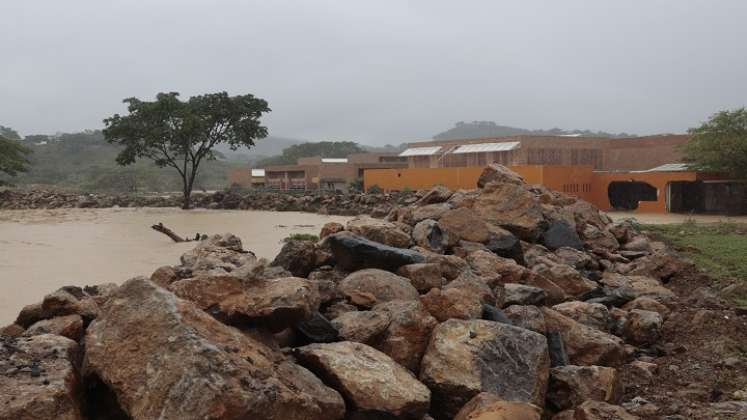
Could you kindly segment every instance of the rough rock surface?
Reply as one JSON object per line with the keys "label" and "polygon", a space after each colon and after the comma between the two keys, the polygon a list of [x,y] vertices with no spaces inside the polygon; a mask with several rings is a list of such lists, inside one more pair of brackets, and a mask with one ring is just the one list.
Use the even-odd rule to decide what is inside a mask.
{"label": "rough rock surface", "polygon": [[339,334],[344,340],[369,344],[378,340],[383,334],[391,323],[391,316],[389,312],[383,311],[352,311],[341,314],[332,321],[332,325],[338,330]]}
{"label": "rough rock surface", "polygon": [[404,419],[421,419],[429,410],[431,393],[429,389],[417,380],[412,373],[398,364],[387,355],[364,344],[349,342],[340,342],[325,344],[313,344],[295,349],[294,354],[299,363],[315,373],[327,384],[340,392],[349,404],[349,411],[385,413]]}
{"label": "rough rock surface", "polygon": [[549,371],[549,359],[546,340],[542,335],[524,329],[484,320],[459,320],[451,319],[435,327],[421,367],[420,378],[433,392],[433,408],[431,412],[436,418],[453,418],[462,406],[480,392],[491,392],[504,399],[529,402],[543,406]]}
{"label": "rough rock surface", "polygon": [[380,268],[394,271],[403,265],[426,262],[423,255],[414,251],[389,246],[346,232],[341,232],[324,238],[328,243],[338,265],[344,270],[353,271],[365,268]]}
{"label": "rough rock surface", "polygon": [[381,304],[373,308],[374,311],[387,312],[390,316],[391,320],[381,339],[375,343],[374,347],[390,356],[399,363],[413,372],[418,372],[423,355],[428,345],[429,339],[434,328],[439,323],[419,301],[393,301]]}
{"label": "rough rock surface", "polygon": [[299,419],[336,419],[344,417],[345,408],[341,396],[303,368],[288,361],[264,345],[217,321],[191,303],[181,299],[143,278],[135,278],[124,283],[104,307],[101,316],[89,326],[85,339],[86,351],[84,369],[85,375],[95,375],[113,391],[122,409],[134,419],[232,418],[261,417],[273,412],[276,418]]}
{"label": "rough rock surface", "polygon": [[375,242],[398,248],[405,248],[409,247],[411,243],[411,239],[409,235],[398,228],[396,224],[373,218],[366,216],[360,216],[351,220],[347,223],[346,230]]}
{"label": "rough rock surface", "polygon": [[412,285],[408,279],[397,275],[390,272],[378,269],[363,269],[350,274],[339,284],[340,291],[353,303],[357,305],[370,308],[378,303],[396,300],[417,300],[419,296],[418,292]]}
{"label": "rough rock surface", "polygon": [[429,312],[440,322],[453,318],[458,319],[479,319],[483,311],[481,302],[479,297],[468,290],[457,288],[452,288],[443,290],[436,288],[431,290],[420,298],[422,302]]}
{"label": "rough rock surface", "polygon": [[76,314],[61,316],[45,320],[38,321],[28,328],[23,334],[25,336],[31,336],[43,334],[53,334],[65,337],[77,342],[82,337],[83,331],[83,320],[81,316]]}
{"label": "rough rock surface", "polygon": [[453,420],[540,420],[542,411],[539,407],[530,403],[515,401],[506,401],[493,394],[486,392],[482,392],[472,398],[459,412]]}
{"label": "rough rock surface", "polygon": [[626,356],[624,346],[621,339],[580,323],[554,310],[547,308],[542,308],[546,325],[548,331],[555,331],[561,334],[571,363],[577,365],[595,365],[616,367],[623,363]]}
{"label": "rough rock surface", "polygon": [[588,400],[595,400],[615,404],[619,403],[623,389],[616,369],[608,367],[592,366],[577,366],[570,365],[552,368],[550,374],[550,381],[547,396],[547,400],[555,410],[563,410],[575,407]]}
{"label": "rough rock surface", "polygon": [[29,337],[15,338],[0,336],[0,418],[20,420],[45,419],[76,420],[84,419],[83,412],[84,408],[79,398],[82,388],[79,375],[75,367],[79,357],[79,347],[73,340],[57,335],[42,334]]}

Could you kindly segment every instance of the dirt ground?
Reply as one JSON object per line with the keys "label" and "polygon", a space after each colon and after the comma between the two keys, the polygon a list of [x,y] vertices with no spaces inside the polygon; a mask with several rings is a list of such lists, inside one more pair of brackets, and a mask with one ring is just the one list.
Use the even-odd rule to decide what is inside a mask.
{"label": "dirt ground", "polygon": [[647,213],[625,212],[610,212],[606,213],[615,221],[625,219],[636,218],[641,224],[659,224],[682,223],[688,220],[693,220],[699,223],[715,223],[720,222],[743,223],[747,223],[747,216],[733,216],[711,215],[695,215],[685,214],[663,213]]}
{"label": "dirt ground", "polygon": [[666,317],[661,338],[653,348],[644,350],[648,354],[643,358],[657,365],[653,378],[648,377],[627,364],[622,370],[622,376],[625,387],[623,401],[640,401],[639,406],[632,410],[644,419],[684,420],[689,419],[747,419],[747,310],[736,308],[719,298],[717,292],[725,285],[697,272],[680,274],[666,285],[678,295],[677,301],[669,308],[673,311]]}

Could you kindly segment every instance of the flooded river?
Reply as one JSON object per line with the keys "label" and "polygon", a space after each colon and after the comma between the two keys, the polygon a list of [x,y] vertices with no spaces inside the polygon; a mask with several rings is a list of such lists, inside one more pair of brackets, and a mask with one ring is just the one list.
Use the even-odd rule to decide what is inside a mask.
{"label": "flooded river", "polygon": [[245,249],[253,251],[260,257],[273,258],[282,246],[282,239],[293,233],[318,233],[323,224],[332,221],[345,222],[350,218],[293,212],[197,210],[185,211],[173,208],[156,208],[136,209],[114,209],[0,210],[0,326],[10,323],[24,305],[40,301],[43,296],[65,285],[86,285],[110,282],[120,283],[136,275],[149,275],[159,266],[177,264],[181,254],[192,247],[194,243],[174,243],[167,237],[150,229],[150,225],[161,222],[182,236],[192,236],[196,233],[212,234],[230,232],[241,238]]}

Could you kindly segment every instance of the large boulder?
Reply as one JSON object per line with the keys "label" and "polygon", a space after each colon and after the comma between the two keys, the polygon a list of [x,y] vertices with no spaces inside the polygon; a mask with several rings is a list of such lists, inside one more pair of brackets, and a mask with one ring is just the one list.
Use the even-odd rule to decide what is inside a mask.
{"label": "large boulder", "polygon": [[481,392],[492,392],[502,399],[529,402],[543,407],[550,362],[545,337],[525,329],[485,320],[461,320],[451,319],[438,325],[433,333],[421,366],[420,379],[433,391],[433,405],[431,413],[438,419],[451,419],[472,398]]}
{"label": "large boulder", "polygon": [[453,192],[446,187],[441,185],[437,185],[430,190],[425,193],[416,203],[418,205],[426,205],[430,204],[446,202],[452,196]]}
{"label": "large boulder", "polygon": [[573,419],[578,420],[640,420],[639,417],[631,414],[621,406],[613,405],[602,401],[588,400],[575,409]]}
{"label": "large boulder", "polygon": [[179,297],[193,302],[199,307],[226,323],[238,325],[262,325],[275,331],[279,331],[311,317],[319,309],[320,299],[317,287],[314,283],[302,278],[291,277],[268,280],[245,281],[231,276],[202,276],[178,281],[171,284],[168,288]]}
{"label": "large boulder", "polygon": [[341,232],[329,236],[325,239],[328,243],[339,268],[348,271],[353,271],[365,268],[378,268],[393,271],[404,265],[425,262],[424,256],[416,251],[388,246],[347,232]]}
{"label": "large boulder", "polygon": [[555,250],[563,247],[567,247],[579,250],[583,250],[583,243],[580,238],[574,227],[563,221],[554,221],[549,227],[541,236],[541,242],[551,250]]}
{"label": "large boulder", "polygon": [[453,243],[463,240],[472,242],[483,243],[487,242],[490,238],[490,233],[487,225],[472,209],[461,207],[449,211],[442,215],[439,221],[439,226],[447,232],[449,236],[449,240]]}
{"label": "large boulder", "polygon": [[327,222],[322,228],[319,235],[319,239],[323,239],[328,236],[339,232],[344,231],[345,227],[341,223],[333,222]]}
{"label": "large boulder", "polygon": [[483,311],[482,304],[479,296],[467,290],[458,288],[451,288],[442,290],[438,288],[434,288],[420,298],[421,301],[430,313],[440,322],[453,318],[460,319],[479,319]]}
{"label": "large boulder", "polygon": [[79,348],[75,342],[59,335],[43,334],[20,338],[13,338],[0,335],[0,419],[27,420],[46,419],[75,420],[84,419],[81,403],[82,385],[75,367],[79,356]]}
{"label": "large boulder", "polygon": [[438,322],[419,301],[393,301],[376,305],[373,310],[379,312],[386,312],[390,317],[391,321],[379,340],[375,341],[373,346],[391,357],[400,364],[413,372],[418,372],[422,357],[427,347],[432,332]]}
{"label": "large boulder", "polygon": [[432,289],[443,287],[445,280],[442,276],[441,268],[439,264],[435,263],[421,263],[401,266],[397,273],[401,276],[408,278],[414,287],[421,293],[426,293]]}
{"label": "large boulder", "polygon": [[487,166],[483,171],[478,179],[477,184],[478,188],[483,188],[492,182],[506,183],[520,185],[524,184],[524,179],[517,173],[502,165],[493,163]]}
{"label": "large boulder", "polygon": [[103,307],[101,316],[89,326],[85,337],[86,357],[84,363],[84,374],[98,378],[112,390],[119,405],[132,419],[237,418],[264,418],[271,412],[276,418],[293,419],[342,419],[345,411],[344,401],[337,392],[327,387],[309,371],[285,359],[282,355],[235,329],[220,323],[189,301],[183,300],[143,278],[135,278],[124,283]]}
{"label": "large boulder", "polygon": [[547,293],[542,289],[537,287],[513,283],[506,283],[504,286],[504,305],[542,305],[545,301],[547,297]]}
{"label": "large boulder", "polygon": [[451,206],[446,203],[434,203],[415,208],[412,213],[413,222],[417,223],[424,220],[428,219],[439,220],[443,215],[451,210]]}
{"label": "large boulder", "polygon": [[405,248],[409,247],[411,243],[411,239],[409,235],[398,228],[396,224],[367,216],[360,216],[351,220],[347,223],[346,230],[375,242],[399,248]]}
{"label": "large boulder", "polygon": [[557,411],[563,410],[575,407],[587,400],[596,400],[614,404],[619,403],[623,389],[616,369],[608,367],[594,366],[580,366],[568,365],[552,368],[550,374],[550,381],[547,394],[547,402]]}
{"label": "large boulder", "polygon": [[238,267],[257,259],[254,255],[243,250],[241,240],[237,237],[229,233],[222,235],[214,235],[204,240],[200,241],[196,247],[183,254],[180,259],[182,266],[190,270],[193,275],[202,274],[224,274],[232,271]]}
{"label": "large boulder", "polygon": [[583,324],[601,331],[607,332],[610,321],[610,316],[608,308],[602,304],[577,301],[569,301],[553,306],[554,310]]}
{"label": "large boulder", "polygon": [[543,312],[539,307],[530,305],[511,305],[503,310],[504,313],[514,326],[523,328],[545,335],[547,331]]}
{"label": "large boulder", "polygon": [[65,337],[77,342],[82,337],[83,331],[83,320],[81,316],[76,314],[72,314],[39,321],[35,323],[26,330],[23,335],[26,336],[33,336],[43,334],[53,334]]}
{"label": "large boulder", "polygon": [[448,245],[449,241],[448,235],[435,220],[427,219],[417,223],[413,229],[412,233],[412,237],[416,245],[431,251],[439,253],[443,253]]}
{"label": "large boulder", "polygon": [[663,322],[662,316],[656,312],[638,309],[633,309],[628,312],[623,328],[623,335],[625,339],[635,344],[642,345],[650,345],[656,342],[659,337]]}
{"label": "large boulder", "polygon": [[418,292],[408,279],[397,275],[390,272],[378,269],[364,269],[352,273],[339,283],[339,290],[352,302],[357,305],[365,307],[372,307],[378,303],[396,300],[417,300],[419,296]]}
{"label": "large boulder", "polygon": [[294,354],[299,363],[313,372],[332,387],[339,391],[348,403],[348,410],[354,412],[388,414],[397,418],[419,420],[427,413],[430,405],[430,390],[416,379],[412,373],[398,364],[387,355],[364,344],[351,342],[339,342],[326,344],[314,344],[295,349]]}
{"label": "large boulder", "polygon": [[580,323],[550,308],[542,308],[546,325],[548,332],[558,332],[562,338],[571,363],[575,365],[595,365],[616,367],[624,363],[626,354],[622,340],[616,337]]}
{"label": "large boulder", "polygon": [[579,297],[597,288],[598,284],[583,276],[579,271],[568,265],[557,263],[539,264],[533,267],[533,271],[547,278],[557,285],[568,295],[574,297]]}
{"label": "large boulder", "polygon": [[290,272],[293,276],[306,278],[315,268],[324,264],[324,260],[314,241],[306,240],[288,240],[283,246],[278,254],[270,265],[282,267]]}
{"label": "large boulder", "polygon": [[378,341],[391,323],[391,316],[389,312],[383,311],[349,311],[341,314],[332,320],[332,324],[337,330],[340,336],[347,341],[358,342],[368,344]]}
{"label": "large boulder", "polygon": [[546,228],[547,223],[544,217],[542,205],[537,201],[535,196],[523,185],[518,184],[494,181],[484,187],[481,194],[474,199],[473,208],[481,219],[486,222],[498,225],[508,230],[523,240],[535,242]]}
{"label": "large boulder", "polygon": [[530,403],[515,401],[507,401],[502,399],[496,395],[486,392],[482,392],[473,398],[459,411],[454,420],[540,420],[542,411],[539,407]]}

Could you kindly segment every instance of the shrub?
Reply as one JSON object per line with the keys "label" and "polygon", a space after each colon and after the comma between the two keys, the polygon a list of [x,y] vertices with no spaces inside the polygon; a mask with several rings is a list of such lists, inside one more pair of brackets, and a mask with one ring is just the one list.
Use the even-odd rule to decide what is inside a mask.
{"label": "shrub", "polygon": [[383,193],[383,190],[377,185],[375,184],[368,188],[367,192],[371,194],[379,194]]}
{"label": "shrub", "polygon": [[319,241],[319,237],[317,235],[305,233],[293,233],[284,239],[284,242],[287,242],[295,240],[308,241],[315,241],[313,242]]}

